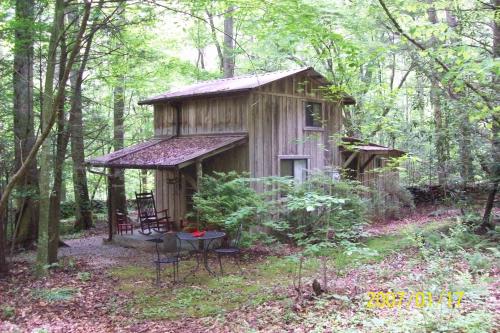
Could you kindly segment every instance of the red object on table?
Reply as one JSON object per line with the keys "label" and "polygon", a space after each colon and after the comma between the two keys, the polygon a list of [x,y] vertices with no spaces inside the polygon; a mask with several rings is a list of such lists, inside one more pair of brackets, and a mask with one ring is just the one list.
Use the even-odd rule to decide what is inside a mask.
{"label": "red object on table", "polygon": [[194,230],[196,231],[192,232],[192,235],[195,237],[201,237],[205,235],[206,231],[202,231]]}

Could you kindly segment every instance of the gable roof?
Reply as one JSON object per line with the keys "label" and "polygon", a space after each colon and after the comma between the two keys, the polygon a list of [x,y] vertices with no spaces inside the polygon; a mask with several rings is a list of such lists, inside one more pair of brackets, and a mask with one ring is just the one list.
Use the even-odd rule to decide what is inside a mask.
{"label": "gable roof", "polygon": [[[160,102],[164,102],[183,99],[192,97],[218,95],[234,92],[241,92],[250,90],[264,85],[299,73],[306,72],[313,78],[320,81],[325,85],[329,84],[325,77],[316,71],[311,67],[304,67],[299,69],[278,71],[259,74],[250,74],[221,79],[200,82],[169,91],[165,93],[143,100],[139,101],[139,105],[152,104]],[[354,104],[354,99],[347,95],[344,99],[344,104]]]}

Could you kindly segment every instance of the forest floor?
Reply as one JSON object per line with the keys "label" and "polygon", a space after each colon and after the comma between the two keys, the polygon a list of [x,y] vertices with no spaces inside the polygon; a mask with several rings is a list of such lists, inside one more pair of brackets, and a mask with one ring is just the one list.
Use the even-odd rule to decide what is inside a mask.
{"label": "forest floor", "polygon": [[[37,280],[32,271],[33,253],[28,252],[18,256],[12,266],[12,276],[0,282],[0,332],[290,332],[444,332],[497,332],[500,328],[500,279],[498,235],[484,238],[463,231],[453,210],[436,210],[410,216],[406,218],[370,225],[366,230],[370,235],[363,242],[364,247],[357,247],[350,253],[331,250],[327,258],[328,292],[316,297],[311,287],[313,279],[323,280],[323,271],[320,259],[307,258],[302,273],[303,293],[298,297],[296,249],[284,246],[260,246],[245,250],[241,273],[233,262],[225,261],[227,276],[215,278],[201,273],[173,286],[169,281],[169,268],[165,269],[161,289],[153,285],[154,275],[150,253],[103,243],[104,234],[91,234],[64,241],[71,247],[61,248],[59,264],[51,268],[49,276]],[[371,302],[370,292],[393,292],[400,298]],[[194,260],[181,262],[181,277],[194,265]]]}

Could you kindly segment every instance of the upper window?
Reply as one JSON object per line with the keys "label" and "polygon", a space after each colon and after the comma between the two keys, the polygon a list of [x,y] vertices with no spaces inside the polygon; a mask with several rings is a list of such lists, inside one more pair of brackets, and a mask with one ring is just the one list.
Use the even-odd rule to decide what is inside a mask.
{"label": "upper window", "polygon": [[306,127],[321,127],[322,125],[322,105],[321,103],[311,102],[306,101],[305,104],[305,123]]}

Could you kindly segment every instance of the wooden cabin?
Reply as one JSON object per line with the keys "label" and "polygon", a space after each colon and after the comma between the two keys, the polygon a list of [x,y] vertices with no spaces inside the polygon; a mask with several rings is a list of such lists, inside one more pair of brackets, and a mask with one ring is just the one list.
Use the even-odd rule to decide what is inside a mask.
{"label": "wooden cabin", "polygon": [[273,176],[290,176],[301,180],[307,171],[339,169],[348,161],[350,166],[355,159],[357,170],[367,162],[348,154],[335,134],[341,133],[342,125],[342,107],[356,102],[349,96],[333,98],[328,94],[326,79],[311,67],[299,69],[244,76],[201,82],[140,101],[140,105],[153,105],[155,136],[148,141],[87,161],[91,165],[112,168],[156,169],[156,200],[158,209],[168,208],[171,214],[178,222],[191,209],[191,196],[196,191],[201,175],[215,171],[226,171],[249,172],[252,177]]}

